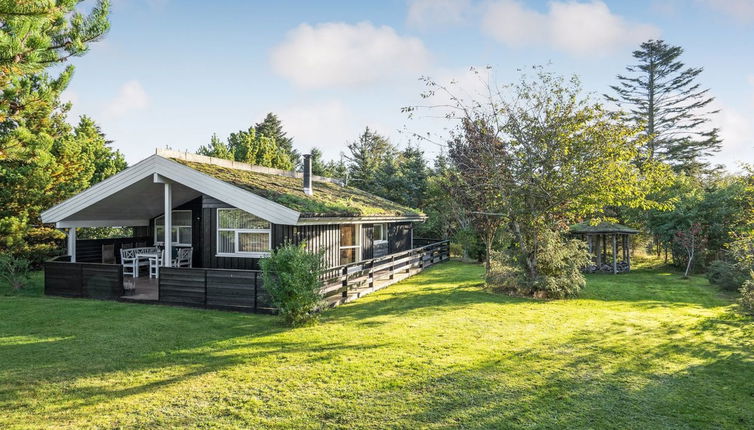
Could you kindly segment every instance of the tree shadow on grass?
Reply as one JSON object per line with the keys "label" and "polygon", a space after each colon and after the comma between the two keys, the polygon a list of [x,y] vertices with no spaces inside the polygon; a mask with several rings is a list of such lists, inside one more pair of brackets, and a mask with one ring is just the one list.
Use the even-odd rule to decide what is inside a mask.
{"label": "tree shadow on grass", "polygon": [[[431,268],[420,274],[348,304],[325,313],[324,320],[332,322],[357,321],[364,325],[373,326],[379,324],[386,316],[419,313],[446,312],[481,304],[547,306],[552,301],[510,296],[492,292],[483,286],[481,268],[477,265],[454,262],[448,262]],[[688,281],[677,279],[671,282],[665,282],[665,275],[652,269],[642,269],[631,274],[619,275],[590,275],[585,289],[578,298],[569,300],[592,300],[616,303],[616,309],[620,311],[626,310],[664,308],[677,308],[693,306],[712,308],[729,305],[731,298],[721,297],[717,288],[706,284],[706,280],[695,279]]]}
{"label": "tree shadow on grass", "polygon": [[[736,339],[729,344],[715,342],[703,337],[703,332],[729,334],[728,328],[731,324],[740,329],[751,323],[745,320],[727,320],[722,327],[716,319],[709,319],[699,328],[691,327],[686,339],[680,339],[667,327],[637,331],[628,336],[622,324],[615,324],[604,331],[581,331],[553,347],[516,351],[422,381],[409,389],[423,393],[424,402],[419,411],[406,419],[411,423],[433,423],[434,427],[498,428],[754,428],[754,351],[749,340],[739,332]],[[645,335],[664,340],[645,345],[636,341]],[[679,360],[689,365],[675,366]]]}
{"label": "tree shadow on grass", "polygon": [[[318,341],[298,340],[289,334],[293,329],[283,326],[276,317],[189,309],[65,299],[33,299],[26,308],[34,312],[23,314],[10,314],[0,322],[0,410],[11,410],[24,407],[42,386],[67,386],[73,382],[88,379],[108,381],[102,385],[78,387],[65,393],[61,400],[45,406],[45,410],[53,413],[158,390],[207,374],[221,371],[243,364],[251,364],[264,358],[295,356],[299,364],[310,365],[329,361],[341,353],[355,348],[347,339],[336,341],[325,339]],[[147,382],[122,386],[111,382],[121,379],[114,374],[139,375]],[[380,343],[360,344],[356,348],[365,350],[382,347]],[[40,310],[50,304],[63,305],[55,309]]]}

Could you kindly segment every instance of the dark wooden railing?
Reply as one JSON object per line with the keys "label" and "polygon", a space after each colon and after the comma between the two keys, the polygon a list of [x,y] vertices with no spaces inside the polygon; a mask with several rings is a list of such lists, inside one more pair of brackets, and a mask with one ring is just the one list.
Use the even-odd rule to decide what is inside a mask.
{"label": "dark wooden railing", "polygon": [[[257,270],[243,270],[188,268],[161,268],[158,284],[158,303],[260,313],[270,313],[274,311],[269,294],[265,288],[262,272]],[[327,269],[322,276],[323,286],[321,291],[328,306],[335,306],[348,302],[397,282],[449,258],[449,241],[440,241],[431,244],[377,258]],[[63,258],[45,263],[45,294],[73,297],[84,297],[117,300],[124,294],[122,269],[120,265],[90,263],[70,263]]]}
{"label": "dark wooden railing", "polygon": [[250,270],[211,269],[195,268],[161,268],[158,286],[158,303],[180,305],[260,313],[270,313],[274,311],[269,295],[263,286],[263,276],[261,271]]}
{"label": "dark wooden railing", "polygon": [[415,274],[432,265],[449,259],[449,240],[443,240],[406,251],[392,254],[382,257],[327,269],[323,276],[324,285],[321,291],[327,303],[332,307],[358,298],[369,293],[385,287]]}
{"label": "dark wooden railing", "polygon": [[116,300],[123,295],[123,281],[122,266],[110,264],[69,262],[67,255],[44,263],[44,290],[46,295],[89,298],[108,300]]}
{"label": "dark wooden railing", "polygon": [[[160,270],[158,303],[261,313],[275,312],[269,294],[265,288],[262,271],[253,270],[165,268]],[[323,286],[321,291],[328,306],[335,306],[350,301],[404,279],[434,264],[447,260],[449,256],[449,241],[441,241],[432,244],[382,257],[327,269],[323,275]]]}

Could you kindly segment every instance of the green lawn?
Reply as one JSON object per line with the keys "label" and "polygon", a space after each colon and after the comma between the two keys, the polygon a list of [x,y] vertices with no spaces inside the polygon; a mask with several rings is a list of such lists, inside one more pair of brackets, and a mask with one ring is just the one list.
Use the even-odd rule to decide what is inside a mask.
{"label": "green lawn", "polygon": [[659,269],[642,269],[625,276],[594,275],[580,299],[548,302],[506,297],[481,290],[481,267],[449,262],[353,303],[327,312],[320,325],[287,330],[272,316],[83,300],[20,296],[0,296],[0,428],[176,427],[231,428],[243,427],[320,428],[754,428],[754,321],[736,315],[731,300],[701,278],[682,280],[677,274]]}

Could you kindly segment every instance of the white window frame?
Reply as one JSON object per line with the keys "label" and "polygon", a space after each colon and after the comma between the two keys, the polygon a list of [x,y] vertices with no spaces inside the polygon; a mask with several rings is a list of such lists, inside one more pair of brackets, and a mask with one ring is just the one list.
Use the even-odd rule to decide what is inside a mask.
{"label": "white window frame", "polygon": [[362,261],[362,241],[361,237],[362,233],[362,224],[340,224],[339,227],[346,225],[353,225],[355,229],[355,237],[356,245],[347,246],[343,246],[339,244],[338,254],[340,259],[340,251],[344,249],[356,249],[356,260],[352,263],[346,263],[349,264],[353,264]]}
{"label": "white window frame", "polygon": [[[171,226],[171,237],[172,239],[172,229],[177,229],[177,241],[173,241],[171,240],[172,246],[179,246],[190,247],[194,245],[190,242],[186,243],[179,242],[181,237],[179,229],[182,228],[187,228],[191,229],[191,238],[193,238],[193,222],[188,225],[177,225],[173,222]],[[164,214],[155,218],[154,229],[154,243],[156,247],[159,243],[164,243],[164,241],[158,241],[157,226],[157,219],[164,218]],[[193,215],[191,210],[173,210],[172,212],[173,216],[171,217],[175,220],[174,214],[179,213],[188,213],[192,215],[188,218],[193,221]],[[163,222],[163,231],[164,229],[164,220]]]}
{"label": "white window frame", "polygon": [[388,224],[386,223],[381,223],[377,224],[374,224],[373,229],[375,225],[376,226],[381,226],[384,237],[384,239],[373,239],[373,243],[381,245],[382,244],[386,244],[388,241]]}
{"label": "white window frame", "polygon": [[[272,232],[271,223],[268,222],[269,229],[244,229],[222,228],[220,226],[220,211],[227,210],[243,210],[236,208],[216,208],[216,257],[232,257],[255,258],[262,258],[269,257],[271,253],[270,251],[264,252],[242,252],[238,250],[239,244],[239,234],[246,233],[266,233],[268,236],[268,249],[272,250]],[[220,231],[231,231],[235,232],[234,241],[235,252],[230,253],[219,251],[220,239]]]}

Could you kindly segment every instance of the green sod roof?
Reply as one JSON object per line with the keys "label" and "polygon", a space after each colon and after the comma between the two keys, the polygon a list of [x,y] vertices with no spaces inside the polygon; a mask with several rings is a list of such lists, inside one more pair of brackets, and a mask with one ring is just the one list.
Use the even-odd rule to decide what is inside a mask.
{"label": "green sod roof", "polygon": [[611,234],[615,233],[632,234],[637,234],[639,231],[620,224],[607,222],[601,222],[595,225],[592,225],[587,222],[583,222],[571,226],[570,229],[571,233],[586,234],[592,233],[593,234]]}
{"label": "green sod roof", "polygon": [[299,212],[302,217],[392,217],[396,216],[415,217],[423,217],[422,212],[404,206],[355,188],[328,182],[313,181],[313,195],[309,196],[304,193],[302,179],[286,176],[235,169],[211,164],[171,158],[176,162],[272,201]]}

